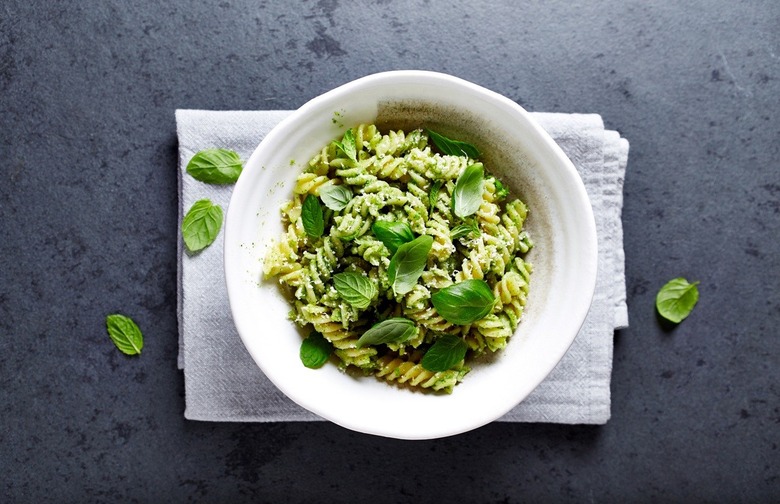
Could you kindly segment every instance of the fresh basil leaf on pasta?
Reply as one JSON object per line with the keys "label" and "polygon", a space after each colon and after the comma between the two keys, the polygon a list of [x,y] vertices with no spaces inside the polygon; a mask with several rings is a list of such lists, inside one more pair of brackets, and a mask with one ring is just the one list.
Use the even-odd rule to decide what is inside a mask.
{"label": "fresh basil leaf on pasta", "polygon": [[352,191],[347,187],[343,185],[330,185],[322,188],[319,195],[322,202],[326,207],[334,211],[339,211],[344,209],[352,199],[353,195]]}
{"label": "fresh basil leaf on pasta", "polygon": [[309,193],[305,199],[302,206],[301,214],[304,230],[306,234],[313,238],[319,238],[324,232],[324,222],[323,211],[317,197]]}
{"label": "fresh basil leaf on pasta", "polygon": [[477,279],[471,279],[453,284],[438,291],[432,295],[431,300],[436,310],[445,320],[458,325],[467,325],[483,318],[490,313],[495,302],[495,296],[486,281]]}
{"label": "fresh basil leaf on pasta", "polygon": [[410,242],[415,239],[413,232],[408,224],[404,222],[390,221],[376,221],[372,226],[372,231],[377,238],[387,247],[391,254],[395,254],[398,248],[405,243]]}
{"label": "fresh basil leaf on pasta", "polygon": [[333,276],[335,287],[340,296],[352,306],[358,309],[366,309],[377,295],[378,291],[376,285],[364,275],[356,272],[342,272]]}
{"label": "fresh basil leaf on pasta", "polygon": [[495,194],[496,198],[500,201],[505,199],[509,194],[509,190],[499,179],[494,177],[493,180],[495,187]]}
{"label": "fresh basil leaf on pasta", "polygon": [[309,368],[316,369],[321,367],[326,363],[333,351],[333,347],[331,343],[323,337],[321,333],[313,331],[301,343],[299,355],[304,366]]}
{"label": "fresh basil leaf on pasta", "polygon": [[464,360],[468,347],[464,340],[457,336],[448,334],[443,336],[437,340],[426,353],[421,360],[421,364],[424,369],[434,372],[441,372],[449,370]]}
{"label": "fresh basil leaf on pasta", "polygon": [[354,135],[351,129],[350,129],[345,132],[342,141],[335,141],[333,142],[337,149],[341,151],[346,157],[353,161],[357,162],[357,152],[355,140]]}
{"label": "fresh basil leaf on pasta", "polygon": [[357,342],[357,346],[360,347],[367,345],[375,345],[391,343],[401,343],[411,338],[417,331],[415,323],[408,319],[401,317],[394,317],[385,320],[373,326],[361,335]]}
{"label": "fresh basil leaf on pasta", "polygon": [[243,164],[237,153],[231,150],[225,149],[209,149],[200,151],[193,156],[187,165],[186,170],[191,176],[200,181],[212,184],[231,184],[237,181],[243,169]]}
{"label": "fresh basil leaf on pasta", "polygon": [[447,155],[464,156],[475,159],[480,157],[480,152],[475,146],[469,143],[448,138],[431,130],[428,130],[429,135],[434,144],[442,153]]}
{"label": "fresh basil leaf on pasta", "polygon": [[484,169],[482,163],[476,163],[469,166],[461,173],[456,182],[453,192],[453,211],[459,218],[464,218],[475,213],[479,208],[483,201],[484,177]]}
{"label": "fresh basil leaf on pasta", "polygon": [[131,318],[121,314],[111,314],[106,317],[106,327],[110,338],[118,349],[125,354],[130,355],[140,354],[143,347],[143,335],[136,323]]}
{"label": "fresh basil leaf on pasta", "polygon": [[453,240],[465,237],[477,238],[481,234],[480,229],[476,221],[472,220],[468,222],[454,227],[450,232],[450,236]]}
{"label": "fresh basil leaf on pasta", "polygon": [[689,283],[685,278],[679,277],[671,280],[662,287],[657,294],[656,299],[656,307],[660,315],[667,320],[674,323],[679,323],[689,315],[697,303],[699,298],[699,294],[697,286],[700,282]]}
{"label": "fresh basil leaf on pasta", "polygon": [[390,262],[388,269],[388,276],[393,290],[396,295],[405,294],[410,292],[420,277],[426,265],[428,256],[433,244],[433,238],[427,235],[423,235],[413,240],[398,247]]}
{"label": "fresh basil leaf on pasta", "polygon": [[187,249],[191,252],[197,252],[211,245],[217,237],[222,225],[223,217],[223,212],[220,206],[213,204],[209,199],[201,199],[193,204],[182,220],[181,230],[183,239]]}
{"label": "fresh basil leaf on pasta", "polygon": [[439,193],[443,184],[441,180],[435,180],[431,185],[429,192],[429,214],[432,214],[438,199]]}

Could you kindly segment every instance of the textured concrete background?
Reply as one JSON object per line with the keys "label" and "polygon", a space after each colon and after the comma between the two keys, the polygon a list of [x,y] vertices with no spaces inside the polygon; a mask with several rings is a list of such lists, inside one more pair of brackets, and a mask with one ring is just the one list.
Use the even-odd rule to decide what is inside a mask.
{"label": "textured concrete background", "polygon": [[[265,2],[254,0],[149,2],[98,1],[58,2],[5,0],[0,11],[0,502],[355,502],[545,502],[765,502],[780,499],[780,339],[780,246],[780,29],[780,3],[773,1],[440,2],[436,1],[316,2]],[[177,226],[175,108],[238,109],[290,109],[339,84],[375,71],[408,68],[444,71],[499,91],[532,111],[596,112],[631,141],[624,218],[631,329],[616,333],[612,420],[604,427],[494,424],[454,438],[424,442],[403,442],[360,435],[326,423],[250,425],[196,423],[183,420],[183,377],[176,367],[177,339],[175,300]],[[654,294],[665,281],[680,274],[700,281],[701,301],[688,320],[670,331],[654,317]],[[132,315],[145,332],[146,346],[140,359],[123,357],[105,336],[104,316],[117,310]]]}

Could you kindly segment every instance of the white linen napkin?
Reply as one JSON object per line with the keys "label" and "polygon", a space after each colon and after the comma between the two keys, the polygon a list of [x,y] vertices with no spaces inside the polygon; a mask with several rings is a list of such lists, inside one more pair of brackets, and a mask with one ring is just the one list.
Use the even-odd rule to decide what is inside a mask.
{"label": "white linen napkin", "polygon": [[[600,116],[595,114],[533,113],[534,117],[553,137],[578,169],[592,202],[598,235],[598,275],[594,298],[584,325],[566,355],[534,392],[498,421],[605,424],[610,416],[610,380],[612,367],[613,331],[628,326],[625,283],[622,223],[623,183],[628,157],[628,142],[616,132],[605,130]],[[249,355],[236,331],[229,309],[223,269],[223,238],[221,234],[212,245],[196,255],[187,254],[179,237],[178,306],[179,328],[179,368],[183,369],[185,380],[185,417],[192,420],[213,421],[309,421],[322,419],[291,401],[265,377]],[[246,161],[265,135],[292,111],[226,111],[176,110],[179,147],[179,223],[185,210],[198,200],[207,197],[227,211],[232,187],[203,184],[185,173],[187,163],[196,152],[209,148],[232,148]]]}

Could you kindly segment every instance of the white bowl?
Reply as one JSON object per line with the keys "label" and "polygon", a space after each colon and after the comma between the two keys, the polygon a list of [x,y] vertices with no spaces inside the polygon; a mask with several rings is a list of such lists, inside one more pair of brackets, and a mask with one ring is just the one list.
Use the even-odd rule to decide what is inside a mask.
{"label": "white bowl", "polygon": [[[597,255],[596,231],[590,202],[576,169],[553,140],[522,107],[507,98],[472,83],[444,74],[421,71],[395,71],[366,76],[314,98],[277,125],[262,141],[248,161],[232,195],[226,221],[224,257],[227,286],[233,318],[244,344],[265,375],[294,402],[328,420],[355,431],[402,439],[426,439],[448,436],[473,429],[499,418],[527,397],[558,363],[578,333],[589,308],[595,287]],[[347,128],[363,122],[407,131],[424,126],[443,134],[475,144],[480,149],[486,169],[500,177],[531,208],[526,227],[536,245],[526,257],[534,265],[527,308],[516,333],[490,363],[476,364],[450,395],[420,393],[389,384],[370,376],[357,378],[338,370],[331,362],[316,371],[302,366],[299,357],[301,333],[287,317],[290,307],[274,280],[262,280],[262,260],[271,242],[282,234],[279,206],[291,197],[294,181],[310,158]]]}

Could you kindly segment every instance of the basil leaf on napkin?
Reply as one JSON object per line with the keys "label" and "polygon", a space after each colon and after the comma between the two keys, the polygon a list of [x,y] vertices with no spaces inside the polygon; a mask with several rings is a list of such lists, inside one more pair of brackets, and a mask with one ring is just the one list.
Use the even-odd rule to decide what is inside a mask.
{"label": "basil leaf on napkin", "polygon": [[231,184],[237,181],[243,169],[243,165],[241,160],[237,153],[231,150],[221,149],[209,149],[200,151],[193,156],[187,165],[186,170],[191,176],[200,181],[212,184]]}
{"label": "basil leaf on napkin", "polygon": [[433,238],[427,235],[423,235],[409,242],[399,246],[392,258],[388,267],[388,277],[391,283],[393,290],[396,295],[403,294],[410,292],[420,277],[427,263],[427,258],[433,243]]}
{"label": "basil leaf on napkin", "polygon": [[448,334],[443,336],[435,341],[435,342],[422,358],[421,363],[422,367],[428,371],[437,372],[447,371],[462,361],[465,357],[468,347],[464,340],[457,336]]}
{"label": "basil leaf on napkin", "polygon": [[344,272],[333,275],[334,285],[340,296],[352,306],[358,309],[366,309],[377,295],[378,291],[376,285],[364,275],[356,272]]}
{"label": "basil leaf on napkin", "polygon": [[415,323],[408,319],[401,317],[394,317],[385,320],[373,326],[361,335],[357,342],[357,347],[361,347],[367,345],[375,345],[391,343],[401,343],[411,338],[417,331]]}
{"label": "basil leaf on napkin", "polygon": [[699,295],[697,286],[700,282],[689,283],[685,278],[679,277],[671,280],[662,287],[657,294],[656,299],[656,307],[660,315],[667,320],[674,323],[679,323],[689,315],[698,301]]}
{"label": "basil leaf on napkin", "polygon": [[436,311],[446,320],[456,325],[466,325],[481,319],[490,313],[495,302],[495,298],[489,286],[484,280],[470,279],[449,286],[438,291],[430,297]]}
{"label": "basil leaf on napkin", "polygon": [[213,204],[209,199],[201,199],[193,204],[183,219],[181,227],[183,240],[187,248],[190,252],[197,252],[207,247],[213,243],[217,236],[221,228],[223,219],[223,212],[220,206]]}
{"label": "basil leaf on napkin", "polygon": [[136,323],[131,318],[121,314],[111,314],[106,317],[106,327],[110,338],[119,350],[128,355],[135,355],[140,354],[143,347],[143,335]]}

